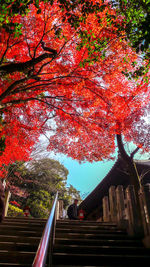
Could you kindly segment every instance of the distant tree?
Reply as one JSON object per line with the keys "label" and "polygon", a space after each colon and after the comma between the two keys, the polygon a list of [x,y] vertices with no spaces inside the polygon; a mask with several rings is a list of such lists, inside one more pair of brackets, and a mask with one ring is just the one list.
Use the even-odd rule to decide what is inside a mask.
{"label": "distant tree", "polygon": [[35,217],[36,218],[47,218],[49,214],[49,212],[52,206],[52,198],[49,192],[45,190],[38,190],[36,191],[30,191],[29,197],[28,198],[26,202],[26,205],[30,207],[31,216]]}
{"label": "distant tree", "polygon": [[51,208],[52,202],[55,195],[58,190],[60,199],[64,201],[64,207],[68,206],[75,197],[81,201],[80,192],[75,189],[72,185],[68,186],[66,185],[67,181],[68,170],[61,164],[57,161],[52,159],[44,158],[36,161],[34,160],[28,163],[28,165],[22,162],[17,162],[9,166],[7,176],[7,187],[9,187],[12,193],[11,201],[16,200],[20,204],[22,208],[25,206],[29,206],[31,210],[31,215],[34,217],[39,217],[43,218],[47,217]]}
{"label": "distant tree", "polygon": [[68,195],[69,195],[71,200],[76,198],[77,199],[80,201],[81,201],[80,191],[77,191],[72,185],[68,185],[70,186],[67,188]]}

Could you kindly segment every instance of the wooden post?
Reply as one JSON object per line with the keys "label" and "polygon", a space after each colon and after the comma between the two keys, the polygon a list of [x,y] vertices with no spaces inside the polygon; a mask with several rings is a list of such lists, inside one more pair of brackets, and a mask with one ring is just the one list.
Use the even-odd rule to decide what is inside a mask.
{"label": "wooden post", "polygon": [[5,191],[6,184],[6,180],[4,178],[3,182],[3,186]]}
{"label": "wooden post", "polygon": [[[150,184],[147,184],[143,186],[145,199],[146,211],[146,217],[148,225],[150,226]],[[149,233],[150,235],[150,232]]]}
{"label": "wooden post", "polygon": [[144,198],[143,194],[144,195],[142,186],[139,191],[139,195],[140,207],[141,211],[142,221],[144,231],[144,235],[147,236],[149,231],[148,230],[148,226],[146,221],[146,217],[144,205]]}
{"label": "wooden post", "polygon": [[143,242],[145,246],[145,247],[150,248],[150,185],[148,184],[146,185],[145,185],[140,188],[139,194],[141,209],[142,219],[144,231],[145,238],[144,236]]}
{"label": "wooden post", "polygon": [[57,201],[56,214],[56,220],[60,219],[59,218],[59,201]]}
{"label": "wooden post", "polygon": [[11,195],[10,191],[6,191],[5,194],[5,210],[4,214],[5,218],[7,215],[9,203],[9,200]]}
{"label": "wooden post", "polygon": [[105,196],[103,199],[103,221],[105,222],[109,222],[110,221],[109,210],[109,205],[108,196]]}
{"label": "wooden post", "polygon": [[146,227],[145,235],[150,235],[150,185],[148,184],[146,185],[144,185],[141,189],[143,203],[143,207],[145,215]]}
{"label": "wooden post", "polygon": [[127,207],[128,225],[128,230],[129,234],[133,235],[142,234],[143,230],[140,223],[138,214],[137,207],[136,199],[134,187],[133,185],[129,185],[126,190],[126,195]]}
{"label": "wooden post", "polygon": [[62,219],[63,217],[63,200],[59,200],[58,203],[59,201],[59,219]]}
{"label": "wooden post", "polygon": [[124,194],[123,187],[122,185],[118,185],[116,191],[117,207],[117,218],[118,226],[122,228],[126,228],[127,226],[127,222],[126,218],[125,209]]}
{"label": "wooden post", "polygon": [[109,189],[109,197],[110,209],[110,213],[111,221],[113,222],[117,222],[117,202],[116,193],[115,186],[111,186]]}

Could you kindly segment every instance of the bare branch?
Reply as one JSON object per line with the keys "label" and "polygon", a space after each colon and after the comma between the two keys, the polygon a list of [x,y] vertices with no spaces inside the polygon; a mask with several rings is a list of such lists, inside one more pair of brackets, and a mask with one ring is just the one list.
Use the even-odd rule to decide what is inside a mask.
{"label": "bare branch", "polygon": [[140,148],[138,147],[131,153],[130,158],[133,159],[134,155],[137,153]]}

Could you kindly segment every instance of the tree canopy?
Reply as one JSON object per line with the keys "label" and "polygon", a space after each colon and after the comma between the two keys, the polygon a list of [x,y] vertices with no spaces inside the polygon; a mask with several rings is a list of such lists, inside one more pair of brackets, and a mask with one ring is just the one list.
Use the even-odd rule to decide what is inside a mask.
{"label": "tree canopy", "polygon": [[[78,5],[73,5],[74,1],[30,1],[19,1],[20,5],[26,8],[18,14],[15,10],[11,14],[4,14],[3,25],[8,15],[9,17],[8,27],[1,26],[0,61],[0,71],[1,75],[0,82],[1,87],[0,92],[1,130],[0,134],[1,151],[0,160],[1,166],[17,160],[28,160],[33,146],[37,141],[40,135],[47,132],[51,132],[49,144],[49,149],[58,152],[62,152],[78,160],[96,161],[111,157],[115,147],[114,137],[116,133],[122,133],[129,138],[129,132],[135,120],[135,114],[141,115],[141,108],[149,102],[149,72],[144,73],[135,80],[132,77],[144,62],[140,59],[135,50],[130,47],[128,40],[122,38],[125,33],[123,16],[107,2],[90,0],[92,1],[77,1]],[[14,25],[21,25],[20,29],[17,34]],[[137,137],[136,143],[142,145]],[[137,131],[133,132],[133,139]],[[67,10],[70,4],[72,9]],[[128,78],[124,75],[129,72]]]}

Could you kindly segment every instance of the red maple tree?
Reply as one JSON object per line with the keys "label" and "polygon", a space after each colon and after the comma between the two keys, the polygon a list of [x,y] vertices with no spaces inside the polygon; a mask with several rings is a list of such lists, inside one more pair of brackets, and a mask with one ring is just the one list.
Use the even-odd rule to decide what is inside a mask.
{"label": "red maple tree", "polygon": [[[11,18],[12,22],[22,24],[22,33],[19,37],[14,34],[13,29],[8,32],[3,28],[1,32],[0,54],[1,60],[0,71],[1,75],[0,82],[0,92],[1,128],[0,137],[5,146],[0,156],[0,165],[7,164],[16,160],[27,160],[29,156],[33,146],[41,134],[51,130],[53,134],[50,138],[49,149],[64,153],[76,159],[81,160],[97,161],[109,157],[115,150],[114,135],[121,132],[125,135],[130,128],[133,116],[148,100],[149,94],[148,85],[142,77],[138,78],[136,82],[125,77],[124,72],[135,72],[134,61],[140,66],[140,61],[134,51],[128,46],[128,42],[118,37],[118,29],[115,25],[122,24],[122,18],[115,15],[115,11],[106,4],[101,11],[87,15],[86,20],[80,20],[76,29],[66,20],[67,10],[61,8],[58,2],[54,1],[53,6],[48,3],[40,2],[41,12],[37,12],[37,8],[31,4],[29,13],[23,17],[19,15]],[[79,16],[81,11],[80,6],[73,11]],[[149,79],[149,74],[144,75]],[[111,22],[107,19],[111,16]]]}

